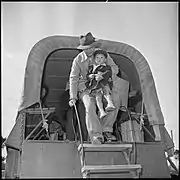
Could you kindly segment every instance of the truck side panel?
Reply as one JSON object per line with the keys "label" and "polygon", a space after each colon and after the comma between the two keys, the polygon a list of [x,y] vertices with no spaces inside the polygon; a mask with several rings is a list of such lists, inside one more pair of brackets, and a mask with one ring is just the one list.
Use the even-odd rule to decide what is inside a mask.
{"label": "truck side panel", "polygon": [[23,144],[21,160],[20,178],[32,178],[55,177],[59,178],[64,177],[81,177],[80,166],[80,160],[76,144],[73,142],[68,143],[59,141],[48,141],[44,140],[44,141],[40,140],[42,141],[25,141]]}

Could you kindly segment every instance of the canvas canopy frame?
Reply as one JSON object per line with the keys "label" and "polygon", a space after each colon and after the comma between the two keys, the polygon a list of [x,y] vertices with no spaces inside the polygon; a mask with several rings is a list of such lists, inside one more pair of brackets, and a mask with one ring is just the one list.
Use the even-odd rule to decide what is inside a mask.
{"label": "canvas canopy frame", "polygon": [[[135,48],[129,45],[124,43],[111,41],[107,40],[100,40],[100,47],[108,52],[122,55],[128,58],[134,65],[138,73],[141,90],[143,97],[143,101],[145,106],[146,112],[149,118],[149,122],[159,131],[159,141],[162,141],[165,145],[166,149],[171,148],[173,146],[169,135],[164,126],[165,125],[164,118],[162,114],[158,98],[152,73],[149,66],[147,61],[143,55]],[[19,108],[18,113],[22,112],[22,111],[40,100],[40,95],[42,79],[44,67],[47,57],[53,52],[59,49],[68,48],[72,49],[76,49],[79,44],[79,38],[71,36],[64,36],[56,35],[54,36],[50,36],[43,39],[36,43],[31,50],[28,56],[26,68],[25,70],[24,87]],[[14,133],[15,126],[18,126],[17,122],[19,118],[17,116],[17,121],[8,138],[6,142],[7,146],[12,144],[12,134],[16,136]],[[18,147],[22,143],[16,143]],[[18,138],[21,135],[17,135]],[[168,148],[166,147],[169,143]],[[18,134],[18,132],[15,133]]]}

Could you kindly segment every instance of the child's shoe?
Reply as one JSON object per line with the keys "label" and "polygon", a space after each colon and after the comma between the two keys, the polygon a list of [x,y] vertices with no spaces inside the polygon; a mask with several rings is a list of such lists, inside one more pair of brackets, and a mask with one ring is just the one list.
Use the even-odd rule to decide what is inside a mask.
{"label": "child's shoe", "polygon": [[100,119],[103,120],[107,115],[107,113],[103,110],[104,111],[100,111]]}
{"label": "child's shoe", "polygon": [[113,111],[117,108],[111,103],[109,103],[106,108],[107,113],[108,112]]}

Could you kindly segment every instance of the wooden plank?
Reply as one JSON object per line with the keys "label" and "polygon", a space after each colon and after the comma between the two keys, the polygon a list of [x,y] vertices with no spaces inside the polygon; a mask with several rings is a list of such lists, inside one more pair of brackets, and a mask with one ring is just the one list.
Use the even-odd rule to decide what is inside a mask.
{"label": "wooden plank", "polygon": [[26,125],[27,128],[32,127],[36,127],[36,125]]}
{"label": "wooden plank", "polygon": [[38,178],[42,179],[47,178],[51,179],[58,178],[80,178],[82,177],[80,160],[76,146],[75,142],[73,142],[69,143],[60,141],[40,140],[31,140],[27,141],[24,141],[22,146],[23,152],[22,150],[21,160],[22,158],[21,164],[20,179],[38,179]]}
{"label": "wooden plank", "polygon": [[82,172],[88,171],[95,172],[100,172],[107,171],[105,172],[109,171],[114,172],[112,171],[116,172],[120,172],[123,171],[123,172],[127,171],[125,172],[130,171],[134,171],[138,170],[142,168],[140,164],[130,164],[126,165],[102,165],[104,166],[100,165],[86,166],[82,167]]}
{"label": "wooden plank", "polygon": [[[112,152],[117,151],[117,152],[132,148],[132,144],[83,144],[83,149],[84,147],[86,152],[95,151],[99,151],[103,152],[107,151],[109,152],[114,151]],[[79,152],[82,147],[82,145],[81,143],[78,147]]]}
{"label": "wooden plank", "polygon": [[[24,110],[26,113],[33,114],[41,114],[41,109],[39,108],[32,108]],[[55,108],[53,107],[49,108],[43,108],[42,110],[43,114],[45,114],[55,112]]]}
{"label": "wooden plank", "polygon": [[136,122],[138,121],[132,120],[133,121],[129,120],[127,121],[122,123],[121,126],[121,130],[122,140],[125,142],[144,142],[143,130],[142,132],[140,129],[140,125]]}
{"label": "wooden plank", "polygon": [[111,179],[114,178],[123,179],[125,178],[128,179],[126,178],[130,179],[139,178],[139,176],[135,175],[130,172],[114,172],[110,173],[108,172],[105,172],[101,173],[85,173],[83,174],[83,178],[92,178],[92,179],[94,178],[99,179],[103,178],[107,178]]}
{"label": "wooden plank", "polygon": [[[40,108],[29,108],[23,111],[27,112],[31,112],[34,111],[32,112],[36,111],[40,111]],[[42,108],[43,111],[55,110],[55,108],[53,107],[49,107],[51,108]]]}

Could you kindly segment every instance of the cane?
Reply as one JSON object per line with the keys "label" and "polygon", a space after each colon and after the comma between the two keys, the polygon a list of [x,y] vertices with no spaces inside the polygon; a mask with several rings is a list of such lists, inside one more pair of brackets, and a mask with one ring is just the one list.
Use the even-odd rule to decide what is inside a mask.
{"label": "cane", "polygon": [[77,118],[79,131],[80,135],[80,141],[82,148],[82,164],[84,167],[84,155],[83,142],[82,133],[81,128],[80,121],[77,109],[76,105],[73,101],[74,110],[75,108],[75,113]]}

